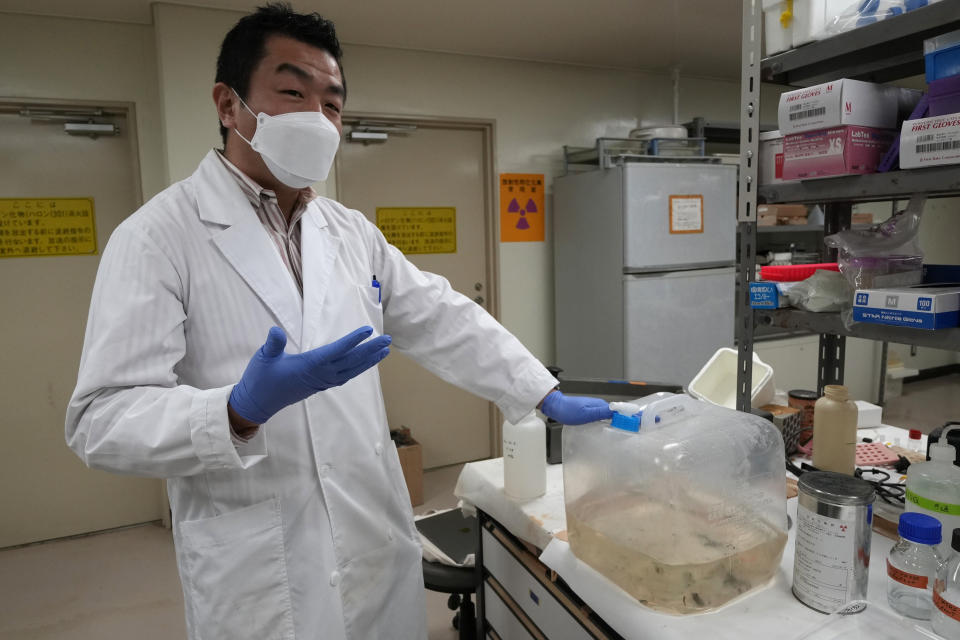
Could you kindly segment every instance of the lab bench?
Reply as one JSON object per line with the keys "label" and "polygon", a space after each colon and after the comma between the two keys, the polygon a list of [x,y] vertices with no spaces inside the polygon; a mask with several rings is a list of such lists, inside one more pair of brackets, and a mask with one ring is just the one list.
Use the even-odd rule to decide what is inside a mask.
{"label": "lab bench", "polygon": [[[787,499],[787,510],[791,523],[779,570],[768,586],[735,600],[719,609],[705,614],[678,616],[659,613],[643,606],[602,575],[577,559],[570,551],[567,541],[563,497],[562,464],[547,466],[547,493],[536,499],[518,503],[503,493],[503,459],[499,458],[466,464],[454,489],[465,511],[475,511],[479,520],[477,627],[477,638],[528,639],[617,638],[651,640],[677,640],[702,637],[717,640],[742,640],[746,638],[794,638],[824,622],[827,616],[803,605],[792,594],[797,497]],[[886,602],[885,558],[895,541],[874,531],[871,543],[868,601],[896,616]],[[896,428],[886,427],[859,433],[889,439],[908,432]],[[929,622],[917,624],[929,632]]]}

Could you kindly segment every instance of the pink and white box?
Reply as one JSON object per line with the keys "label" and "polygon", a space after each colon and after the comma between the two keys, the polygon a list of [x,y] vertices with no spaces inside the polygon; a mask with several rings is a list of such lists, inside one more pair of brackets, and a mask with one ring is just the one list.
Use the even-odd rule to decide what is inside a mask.
{"label": "pink and white box", "polygon": [[845,175],[874,173],[895,137],[895,131],[850,125],[788,135],[784,139],[783,180],[821,178]]}

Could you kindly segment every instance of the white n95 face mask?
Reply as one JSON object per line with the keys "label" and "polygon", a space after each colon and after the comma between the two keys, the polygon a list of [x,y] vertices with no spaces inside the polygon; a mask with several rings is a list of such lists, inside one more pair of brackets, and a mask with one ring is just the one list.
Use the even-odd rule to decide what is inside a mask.
{"label": "white n95 face mask", "polygon": [[[248,140],[235,128],[238,135],[260,154],[271,173],[282,183],[292,188],[302,189],[316,182],[326,180],[340,143],[340,135],[333,123],[320,112],[309,111],[282,114],[273,116],[263,113],[256,114],[257,126],[252,139]],[[253,115],[252,111],[237,94],[244,107]]]}

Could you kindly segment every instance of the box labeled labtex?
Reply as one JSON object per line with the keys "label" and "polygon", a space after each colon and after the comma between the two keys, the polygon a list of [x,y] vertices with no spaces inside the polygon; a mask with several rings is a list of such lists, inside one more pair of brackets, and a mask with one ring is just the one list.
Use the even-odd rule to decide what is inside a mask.
{"label": "box labeled labtex", "polygon": [[828,129],[787,135],[784,141],[784,159],[783,176],[785,180],[806,179],[845,175],[874,173],[895,137],[895,131],[857,126],[841,126]]}

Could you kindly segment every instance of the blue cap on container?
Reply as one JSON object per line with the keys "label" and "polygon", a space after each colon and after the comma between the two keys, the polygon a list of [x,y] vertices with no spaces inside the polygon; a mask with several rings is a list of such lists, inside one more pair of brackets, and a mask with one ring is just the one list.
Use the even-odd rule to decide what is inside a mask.
{"label": "blue cap on container", "polygon": [[942,526],[939,520],[929,515],[916,512],[907,512],[900,515],[898,527],[898,532],[900,536],[907,540],[922,544],[939,544],[942,539]]}
{"label": "blue cap on container", "polygon": [[617,412],[614,412],[611,421],[611,426],[623,430],[633,432],[638,432],[640,427],[641,414],[637,414],[632,416],[627,416]]}

